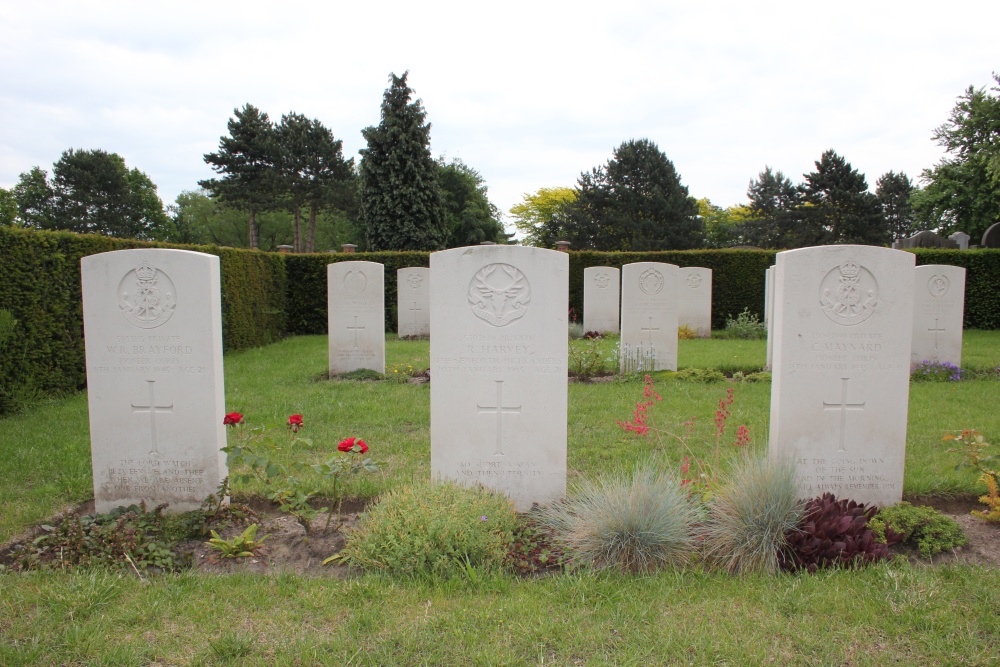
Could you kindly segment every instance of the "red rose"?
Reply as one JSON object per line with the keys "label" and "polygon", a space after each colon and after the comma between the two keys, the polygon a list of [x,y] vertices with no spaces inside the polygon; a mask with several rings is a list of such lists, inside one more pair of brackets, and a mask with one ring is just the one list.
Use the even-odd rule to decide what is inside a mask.
{"label": "red rose", "polygon": [[353,437],[345,439],[338,444],[338,451],[345,452],[367,453],[368,447],[364,441]]}
{"label": "red rose", "polygon": [[287,424],[289,428],[294,432],[296,432],[303,427],[303,418],[301,414],[294,414],[289,417]]}
{"label": "red rose", "polygon": [[223,425],[234,426],[243,422],[243,415],[237,412],[233,412],[225,415],[223,423],[225,424]]}

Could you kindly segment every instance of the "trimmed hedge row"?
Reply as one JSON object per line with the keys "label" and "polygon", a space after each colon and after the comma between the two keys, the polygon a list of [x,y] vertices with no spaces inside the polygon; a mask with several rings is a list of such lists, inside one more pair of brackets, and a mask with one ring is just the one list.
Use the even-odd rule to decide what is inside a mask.
{"label": "trimmed hedge row", "polygon": [[0,226],[0,308],[11,312],[17,323],[12,336],[0,350],[0,414],[13,410],[27,393],[55,394],[78,390],[85,386],[85,363],[83,337],[80,259],[88,255],[123,249],[153,247],[195,250],[220,256],[224,346],[227,351],[263,345],[281,338],[285,331],[284,296],[287,284],[282,255],[208,246],[182,246],[62,232],[40,232]]}

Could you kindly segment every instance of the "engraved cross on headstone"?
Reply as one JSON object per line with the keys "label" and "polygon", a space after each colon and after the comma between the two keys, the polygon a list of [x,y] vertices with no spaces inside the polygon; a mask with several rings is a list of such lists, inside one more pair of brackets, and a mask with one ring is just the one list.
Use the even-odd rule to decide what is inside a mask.
{"label": "engraved cross on headstone", "polygon": [[151,449],[150,454],[159,454],[156,436],[156,427],[155,416],[156,412],[172,413],[173,405],[158,406],[155,404],[154,391],[155,380],[147,380],[148,386],[149,400],[148,405],[138,405],[131,403],[133,413],[149,412],[150,418],[150,435]]}
{"label": "engraved cross on headstone", "polygon": [[365,330],[365,326],[358,326],[357,323],[358,317],[356,314],[354,317],[354,326],[347,325],[349,326],[345,327],[349,330],[353,330],[354,334],[354,344],[353,346],[356,350],[358,347],[358,330]]}
{"label": "engraved cross on headstone", "polygon": [[504,456],[502,448],[502,416],[504,413],[511,414],[519,414],[521,411],[521,406],[503,406],[502,395],[502,386],[504,381],[500,380],[495,380],[496,386],[497,397],[495,406],[482,406],[477,404],[478,414],[496,413],[497,417],[496,440],[496,447],[495,456]]}
{"label": "engraved cross on headstone", "polygon": [[929,328],[927,332],[934,332],[934,349],[937,350],[938,348],[938,332],[943,332],[946,330],[943,328],[939,328],[939,318],[935,316],[935,328]]}
{"label": "engraved cross on headstone", "polygon": [[418,321],[416,313],[423,310],[417,306],[417,302],[415,300],[412,307],[408,309],[412,314],[412,323],[417,325]]}
{"label": "engraved cross on headstone", "polygon": [[653,343],[652,336],[653,331],[658,331],[661,329],[658,327],[653,328],[652,323],[653,316],[649,316],[649,327],[641,327],[640,330],[649,332],[649,340],[651,347]]}
{"label": "engraved cross on headstone", "polygon": [[839,452],[846,451],[845,445],[846,419],[847,409],[863,410],[865,406],[865,402],[857,403],[847,403],[847,396],[849,378],[842,378],[842,384],[841,399],[839,403],[832,403],[823,401],[823,410],[840,410],[840,447]]}

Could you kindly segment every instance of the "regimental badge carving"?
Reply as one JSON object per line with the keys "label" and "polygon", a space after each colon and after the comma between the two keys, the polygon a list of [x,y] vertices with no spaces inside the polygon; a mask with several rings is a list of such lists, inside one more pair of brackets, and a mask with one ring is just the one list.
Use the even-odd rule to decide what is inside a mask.
{"label": "regimental badge carving", "polygon": [[530,286],[524,274],[514,266],[503,263],[495,263],[485,266],[476,273],[470,284],[468,298],[475,315],[493,326],[502,327],[524,316],[530,301]]}
{"label": "regimental badge carving", "polygon": [[124,276],[118,287],[120,313],[130,322],[137,327],[148,329],[159,327],[169,320],[176,307],[176,291],[170,277],[144,261]]}
{"label": "regimental badge carving", "polygon": [[406,279],[408,284],[410,288],[415,289],[419,289],[423,282],[423,277],[419,274],[415,273],[411,273]]}
{"label": "regimental badge carving", "polygon": [[664,283],[664,278],[661,272],[655,269],[649,268],[639,276],[639,287],[642,292],[650,296],[658,294],[662,290]]}
{"label": "regimental badge carving", "polygon": [[820,303],[826,316],[837,324],[850,326],[864,321],[871,316],[878,304],[878,285],[872,273],[851,258],[829,271],[820,284]]}
{"label": "regimental badge carving", "polygon": [[611,278],[607,273],[600,273],[595,276],[594,281],[595,287],[599,289],[605,289],[609,286]]}
{"label": "regimental badge carving", "polygon": [[939,298],[944,296],[948,293],[950,286],[950,282],[945,275],[935,274],[930,279],[928,283],[928,289],[931,296]]}
{"label": "regimental badge carving", "polygon": [[359,270],[351,270],[344,276],[344,286],[348,293],[355,294],[361,294],[367,288],[367,279],[364,273]]}
{"label": "regimental badge carving", "polygon": [[696,289],[700,287],[703,281],[703,276],[699,273],[691,273],[687,275],[686,281],[690,289]]}

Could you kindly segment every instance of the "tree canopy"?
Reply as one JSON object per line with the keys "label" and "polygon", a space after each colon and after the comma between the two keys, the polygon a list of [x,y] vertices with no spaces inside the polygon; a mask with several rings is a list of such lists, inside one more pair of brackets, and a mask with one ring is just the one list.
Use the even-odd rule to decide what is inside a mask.
{"label": "tree canopy", "polygon": [[18,212],[16,199],[13,192],[4,188],[0,188],[0,226],[13,226],[16,222]]}
{"label": "tree canopy", "polygon": [[576,199],[577,194],[574,189],[566,187],[542,187],[534,193],[523,194],[521,202],[509,209],[515,228],[524,235],[523,244],[540,247],[552,247],[557,240],[562,240],[567,236],[566,223],[568,208]]}
{"label": "tree canopy", "polygon": [[918,229],[912,203],[913,196],[916,189],[910,179],[905,173],[890,171],[880,176],[876,183],[876,195],[879,201],[888,234],[889,240],[894,242],[912,236]]}
{"label": "tree canopy", "polygon": [[509,237],[505,231],[499,209],[489,201],[487,187],[481,175],[458,158],[446,163],[443,157],[438,162],[438,179],[442,194],[448,233],[447,248],[481,244],[484,240],[499,243],[508,243]]}
{"label": "tree canopy", "polygon": [[831,149],[824,152],[819,161],[814,162],[817,170],[804,174],[803,197],[808,206],[803,208],[804,222],[815,237],[813,244],[837,244],[850,243],[876,245],[888,243],[889,237],[878,198],[869,191],[865,176],[852,167],[843,157]]}
{"label": "tree canopy", "polygon": [[407,71],[401,77],[390,74],[390,85],[383,95],[380,125],[365,128],[362,132],[368,147],[361,149],[360,178],[360,202],[368,249],[373,251],[386,250],[439,250],[447,245],[449,234],[441,190],[438,180],[439,169],[430,152],[430,124],[425,122],[426,114],[420,100],[411,101],[413,90],[407,86]]}
{"label": "tree canopy", "polygon": [[155,186],[146,174],[134,168],[129,170],[121,156],[98,149],[90,150],[69,149],[63,153],[59,161],[54,164],[50,182],[47,172],[36,166],[28,172],[22,173],[13,191],[22,225],[33,228],[98,234],[127,238],[152,239],[160,237],[167,223],[167,218]]}
{"label": "tree canopy", "polygon": [[[933,228],[944,234],[962,230],[977,240],[989,226],[1000,220],[1000,97],[970,86],[958,100],[947,122],[935,129],[932,138],[949,154],[931,169],[925,169],[920,176],[924,186],[914,197],[914,208],[922,228]],[[1000,85],[1000,75],[993,73],[993,80]],[[994,86],[991,91],[1000,93],[1000,87]]]}
{"label": "tree canopy", "polygon": [[578,180],[576,200],[568,207],[565,226],[566,238],[574,249],[622,250],[658,250],[699,248],[704,244],[704,222],[699,218],[697,203],[682,184],[673,164],[653,141],[646,139],[626,141],[614,150],[612,158],[604,165],[582,173]]}

